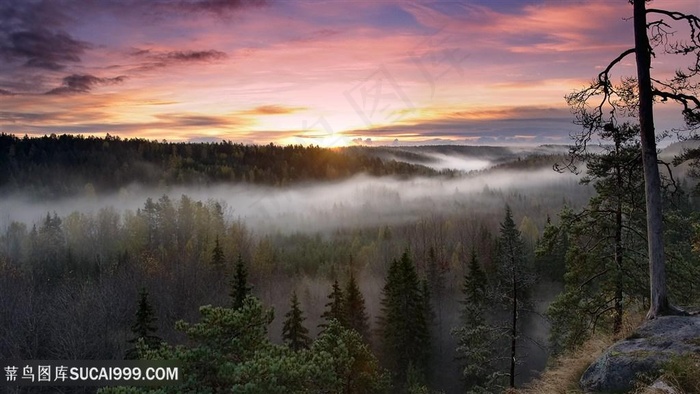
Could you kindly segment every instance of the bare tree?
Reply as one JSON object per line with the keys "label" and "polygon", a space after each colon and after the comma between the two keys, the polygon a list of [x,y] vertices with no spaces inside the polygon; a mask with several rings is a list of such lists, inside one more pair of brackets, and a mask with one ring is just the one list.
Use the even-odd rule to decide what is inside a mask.
{"label": "bare tree", "polygon": [[[576,143],[572,150],[572,157],[581,157],[586,150],[587,143],[608,125],[616,124],[619,117],[637,117],[639,122],[645,186],[651,305],[646,318],[651,319],[664,314],[683,313],[669,303],[666,282],[662,214],[661,181],[658,166],[653,106],[655,102],[674,102],[680,105],[686,126],[685,131],[696,131],[700,125],[700,102],[698,93],[700,86],[700,19],[696,16],[674,11],[646,8],[646,0],[629,0],[633,7],[634,33],[634,47],[626,50],[610,62],[591,85],[566,97],[576,116],[576,122],[584,127],[584,131],[575,136]],[[690,58],[689,64],[685,68],[677,70],[672,78],[662,79],[652,76],[652,60],[658,54]],[[611,77],[612,70],[632,53],[636,56],[637,76],[623,78],[619,84],[613,84]],[[687,29],[689,38],[684,40],[675,38],[676,28]]]}

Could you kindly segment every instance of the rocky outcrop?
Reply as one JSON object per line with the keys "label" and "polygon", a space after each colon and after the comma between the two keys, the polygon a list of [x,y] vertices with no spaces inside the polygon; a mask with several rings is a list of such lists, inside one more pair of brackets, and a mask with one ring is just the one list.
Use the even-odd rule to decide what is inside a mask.
{"label": "rocky outcrop", "polygon": [[651,376],[657,374],[664,363],[674,356],[690,353],[700,354],[700,316],[664,316],[644,323],[628,338],[617,343],[605,351],[599,359],[589,366],[580,379],[581,388],[587,393],[622,393],[631,391],[640,375]]}

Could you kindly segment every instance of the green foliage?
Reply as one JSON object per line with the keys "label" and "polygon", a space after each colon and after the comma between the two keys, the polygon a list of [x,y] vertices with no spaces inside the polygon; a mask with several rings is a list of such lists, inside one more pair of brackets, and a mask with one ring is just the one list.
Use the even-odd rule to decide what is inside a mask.
{"label": "green foliage", "polygon": [[146,288],[142,288],[139,293],[139,302],[135,321],[131,328],[134,337],[127,341],[137,347],[128,350],[126,355],[127,359],[139,359],[140,352],[158,349],[161,345],[162,339],[155,335],[157,328],[157,320],[153,308],[148,299],[149,294]]}
{"label": "green foliage", "polygon": [[673,357],[664,365],[662,372],[662,378],[679,390],[684,393],[700,393],[700,355],[696,354],[687,354]]}
{"label": "green foliage", "polygon": [[497,387],[497,381],[500,376],[497,371],[498,367],[498,359],[494,355],[499,353],[494,351],[493,346],[499,331],[486,321],[486,311],[489,300],[487,290],[487,277],[477,259],[475,251],[473,249],[462,289],[463,295],[462,325],[452,330],[452,334],[457,341],[457,357],[462,365],[462,376],[464,380],[467,392],[474,393],[495,391]]}
{"label": "green foliage", "polygon": [[500,226],[500,235],[498,240],[497,259],[497,265],[495,287],[493,296],[497,306],[507,313],[502,326],[507,331],[510,344],[508,358],[510,365],[510,370],[508,374],[510,382],[510,387],[515,387],[516,366],[521,362],[518,350],[521,346],[520,342],[522,330],[522,322],[521,315],[529,306],[530,291],[535,281],[534,271],[525,253],[525,245],[520,232],[515,225],[510,207],[506,205],[506,212],[504,220]]}
{"label": "green foliage", "polygon": [[337,389],[331,392],[346,393],[375,393],[386,392],[389,387],[389,375],[379,367],[378,361],[357,331],[345,328],[337,320],[331,320],[324,331],[313,344],[311,348],[311,353],[326,354],[331,355],[331,362],[325,365],[334,372],[337,380]]}
{"label": "green foliage", "polygon": [[321,332],[323,332],[331,320],[337,320],[342,326],[347,326],[347,323],[345,313],[345,298],[336,278],[333,283],[331,292],[328,296],[328,302],[325,306],[326,309],[320,317],[325,321],[319,325]]}
{"label": "green foliage", "polygon": [[226,264],[223,249],[220,244],[218,234],[215,239],[215,244],[213,250],[212,248],[211,264],[218,272],[222,272]]}
{"label": "green foliage", "polygon": [[285,319],[283,325],[283,339],[292,350],[297,351],[308,348],[311,342],[311,340],[308,335],[308,329],[303,326],[304,317],[297,298],[296,292],[293,292],[291,300],[291,310],[285,315]]}
{"label": "green foliage", "polygon": [[347,327],[356,331],[361,336],[365,343],[370,343],[369,317],[366,311],[365,300],[360,290],[356,279],[353,273],[350,273],[345,291],[346,298],[345,303],[345,322]]}
{"label": "green foliage", "polygon": [[499,274],[500,272],[499,280],[507,282],[503,287],[510,287],[513,276],[521,273],[525,273],[527,268],[524,253],[525,248],[521,233],[517,228],[513,219],[511,207],[507,206],[504,220],[500,225],[500,233],[498,241],[497,259]]}
{"label": "green foliage", "polygon": [[106,388],[99,391],[104,394],[141,393],[253,393],[257,394],[270,393],[388,393],[388,375],[380,368],[376,359],[358,334],[341,326],[337,321],[331,320],[324,333],[320,335],[310,348],[295,351],[285,346],[278,346],[270,343],[266,336],[267,326],[272,320],[272,311],[265,309],[257,299],[248,296],[240,309],[221,308],[208,306],[201,307],[202,320],[194,325],[178,321],[178,328],[188,336],[191,346],[166,347],[145,353],[148,359],[172,359],[184,362],[181,375],[185,380],[179,385],[154,389],[144,388]]}
{"label": "green foliage", "polygon": [[510,207],[506,205],[506,212],[504,220],[500,225],[500,233],[497,244],[497,262],[494,295],[496,303],[509,311],[514,305],[518,308],[525,303],[528,293],[535,281],[534,271],[531,262],[527,258],[525,251],[525,245],[520,232],[515,225]]}
{"label": "green foliage", "polygon": [[666,246],[667,265],[666,270],[671,298],[680,306],[690,306],[700,304],[700,283],[694,279],[700,277],[700,250],[693,243],[700,239],[700,214],[691,206],[688,195],[681,190],[677,190],[672,193],[666,193],[664,212],[664,239]]}
{"label": "green foliage", "polygon": [[432,245],[428,251],[428,258],[426,264],[426,278],[429,285],[430,292],[439,297],[441,296],[445,288],[445,268],[438,260],[436,254],[435,249]]}
{"label": "green foliage", "polygon": [[235,267],[233,278],[231,280],[231,287],[230,296],[232,300],[232,305],[234,309],[238,309],[242,307],[247,296],[250,295],[251,288],[248,284],[247,279],[247,270],[241,254],[239,254]]}
{"label": "green foliage", "polygon": [[382,354],[393,375],[395,387],[404,387],[406,380],[410,364],[425,376],[428,370],[428,361],[430,349],[430,338],[428,322],[427,301],[413,263],[406,250],[400,259],[394,260],[390,266],[381,301],[382,315],[379,323],[382,341]]}
{"label": "green foliage", "polygon": [[537,240],[535,249],[536,259],[535,269],[538,276],[549,279],[556,282],[563,283],[566,270],[566,255],[569,248],[568,232],[562,231],[560,227],[552,224],[550,217],[548,215],[541,239]]}
{"label": "green foliage", "polygon": [[430,390],[425,383],[425,377],[420,371],[416,369],[412,363],[410,363],[408,368],[405,387],[407,394],[430,394]]}
{"label": "green foliage", "polygon": [[574,348],[584,342],[596,327],[616,332],[620,330],[626,305],[641,301],[648,296],[647,262],[646,253],[646,222],[640,147],[636,139],[638,128],[627,125],[616,127],[610,125],[605,128],[604,137],[614,140],[615,145],[603,154],[590,156],[587,161],[588,174],[581,182],[585,184],[592,183],[597,194],[591,198],[587,207],[578,213],[568,210],[562,211],[559,227],[551,226],[544,238],[548,253],[562,253],[555,250],[564,239],[567,243],[565,289],[550,306],[548,313],[552,321],[551,342],[555,353]]}
{"label": "green foliage", "polygon": [[462,319],[465,324],[476,325],[482,325],[485,321],[485,313],[488,300],[487,288],[488,280],[486,274],[482,268],[477,258],[475,250],[472,250],[470,261],[468,267],[468,271],[464,278],[464,283],[462,289],[463,296],[462,307],[463,305]]}

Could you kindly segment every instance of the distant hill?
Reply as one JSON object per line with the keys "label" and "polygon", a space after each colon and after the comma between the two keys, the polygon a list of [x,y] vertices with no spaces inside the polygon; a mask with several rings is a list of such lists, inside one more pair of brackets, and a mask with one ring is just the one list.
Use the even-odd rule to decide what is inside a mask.
{"label": "distant hill", "polygon": [[697,185],[697,178],[699,174],[697,164],[700,159],[700,140],[696,139],[676,142],[661,150],[659,154],[659,159],[672,164],[674,177],[679,178],[685,178],[689,180],[691,185]]}
{"label": "distant hill", "polygon": [[562,145],[545,145],[534,147],[517,147],[470,145],[427,145],[425,146],[409,146],[393,147],[389,146],[371,147],[352,147],[347,149],[358,151],[362,154],[381,158],[387,160],[403,161],[409,163],[427,166],[438,170],[449,169],[464,171],[480,170],[491,167],[514,162],[533,156],[560,156],[568,152],[568,146]]}
{"label": "distant hill", "polygon": [[202,185],[240,182],[280,186],[308,182],[341,180],[362,173],[374,176],[412,177],[417,176],[456,176],[464,173],[498,167],[511,169],[549,166],[569,148],[562,146],[545,146],[526,148],[445,145],[439,146],[391,147],[383,146],[375,147],[357,146],[331,149],[312,146],[245,145],[230,142],[192,143],[159,142],[142,139],[124,139],[108,136],[103,138],[66,135],[31,138],[0,134],[0,167],[6,170],[0,172],[0,194],[24,193],[39,198],[63,197],[88,193],[110,193],[133,184],[166,186],[175,185]]}
{"label": "distant hill", "polygon": [[454,171],[439,171],[422,165],[387,159],[350,149],[328,149],[312,146],[243,145],[229,142],[211,143],[177,143],[150,141],[142,139],[123,139],[108,136],[104,138],[63,135],[54,135],[37,138],[20,137],[0,133],[0,194],[22,192],[37,197],[49,197],[68,196],[87,192],[108,193],[134,183],[149,185],[201,185],[226,182],[244,182],[273,185],[283,185],[302,182],[339,180],[361,173],[377,176],[393,175],[398,177],[452,175]]}
{"label": "distant hill", "polygon": [[664,160],[673,160],[673,158],[683,153],[688,150],[696,149],[700,148],[700,140],[688,140],[682,141],[675,142],[669,145],[660,151],[659,157]]}

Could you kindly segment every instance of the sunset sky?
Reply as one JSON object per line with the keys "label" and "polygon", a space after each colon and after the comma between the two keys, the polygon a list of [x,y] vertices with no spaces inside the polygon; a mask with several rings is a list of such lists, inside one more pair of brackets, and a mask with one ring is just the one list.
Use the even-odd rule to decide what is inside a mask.
{"label": "sunset sky", "polygon": [[[1,0],[0,5],[0,132],[35,135],[70,133],[101,136],[110,135],[174,141],[214,141],[223,139],[247,143],[311,143],[328,146],[362,143],[522,143],[567,143],[570,133],[578,130],[562,96],[584,86],[612,59],[632,45],[632,8],[626,0],[575,1],[492,0],[412,2],[394,1],[327,1],[125,0],[121,1]],[[700,14],[700,2],[693,0],[668,0],[652,2],[652,6]],[[658,108],[659,127],[673,127],[678,121],[674,108]],[[683,65],[661,57],[654,65],[654,75],[670,74]],[[634,74],[632,56],[619,67],[617,76]]]}

